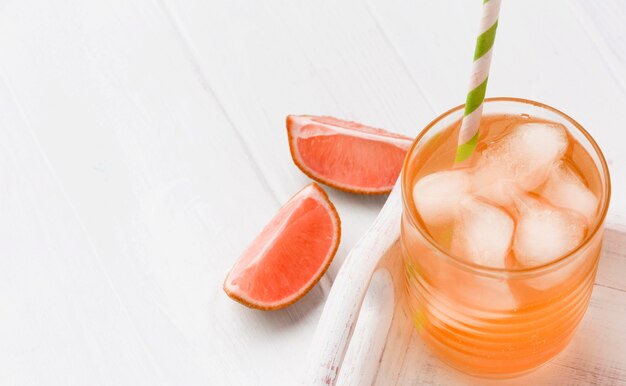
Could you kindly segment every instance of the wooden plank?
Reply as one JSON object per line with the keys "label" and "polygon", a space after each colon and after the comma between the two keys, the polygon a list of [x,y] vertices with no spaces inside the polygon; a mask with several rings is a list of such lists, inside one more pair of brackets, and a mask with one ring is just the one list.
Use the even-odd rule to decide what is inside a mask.
{"label": "wooden plank", "polygon": [[569,4],[573,12],[578,19],[582,29],[588,34],[589,38],[595,45],[597,51],[592,54],[598,54],[603,61],[613,77],[617,80],[622,89],[626,89],[626,45],[626,35],[623,30],[623,21],[626,16],[626,6],[622,1],[616,0],[610,0],[599,2],[591,2],[578,0]]}
{"label": "wooden plank", "polygon": [[[363,301],[369,286],[373,285],[373,276],[375,271],[381,264],[400,236],[400,220],[402,212],[401,184],[398,180],[375,221],[350,252],[335,279],[317,326],[307,359],[307,367],[302,383],[314,386],[322,384],[345,384],[350,378],[341,380],[339,369],[343,370],[344,357],[349,346],[362,346],[364,335],[356,333],[360,339],[354,339],[353,332],[358,329],[357,318],[362,325],[377,324],[376,320],[366,320],[367,316],[361,316],[363,312]],[[394,313],[393,302],[387,310],[380,309],[382,320],[389,318],[389,324]],[[346,366],[357,372],[359,366]],[[381,332],[386,337],[389,325]],[[374,373],[369,381],[363,379],[363,382],[371,383]],[[392,298],[395,291],[391,290]],[[389,270],[380,268],[386,272]]]}
{"label": "wooden plank", "polygon": [[0,360],[3,364],[0,373],[0,383],[10,385],[45,384],[70,385],[91,384],[96,385],[146,382],[155,384],[163,381],[162,374],[138,332],[139,327],[131,317],[108,273],[103,267],[103,258],[94,247],[59,181],[51,170],[49,164],[6,84],[3,79],[0,83],[0,141],[2,148],[0,155],[0,177],[3,182],[0,198],[0,243],[3,249],[0,264],[0,301],[3,311],[0,320]]}
{"label": "wooden plank", "polygon": [[617,230],[613,228],[606,228],[604,235],[602,257],[600,262],[596,279],[596,285],[614,289],[623,292],[626,298],[626,284],[623,279],[626,274],[626,243],[624,240],[624,234],[626,234],[624,230]]}
{"label": "wooden plank", "polygon": [[14,2],[3,5],[0,24],[0,71],[4,80],[1,91],[6,94],[1,105],[3,146],[2,207],[3,244],[15,248],[2,261],[2,303],[15,312],[0,319],[3,369],[0,373],[1,384],[211,384],[216,379],[222,384],[250,384],[261,376],[285,384],[294,377],[297,357],[291,354],[295,346],[304,349],[302,337],[313,328],[310,311],[322,302],[319,288],[299,304],[285,311],[267,314],[247,310],[228,299],[221,291],[222,281],[237,256],[278,207],[278,201],[213,94],[195,70],[164,10],[149,1],[88,3],[68,0],[52,4],[42,1]]}

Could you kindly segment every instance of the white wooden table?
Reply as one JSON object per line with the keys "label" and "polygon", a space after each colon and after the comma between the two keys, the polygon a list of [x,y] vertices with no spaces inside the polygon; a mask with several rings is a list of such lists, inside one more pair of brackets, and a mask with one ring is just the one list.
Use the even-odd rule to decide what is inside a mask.
{"label": "white wooden table", "polygon": [[[286,199],[309,181],[291,162],[284,125],[288,113],[329,114],[413,135],[438,114],[463,101],[481,1],[366,0],[362,1],[244,0],[0,0],[0,385],[293,385],[299,376],[325,297],[344,257],[375,216],[385,198],[355,196],[328,189],[343,221],[343,238],[335,261],[318,286],[296,305],[278,312],[255,312],[230,301],[221,290],[222,280],[244,247]],[[488,95],[524,97],[550,103],[575,117],[598,140],[610,164],[613,180],[612,222],[626,217],[626,2],[619,0],[587,1],[504,0]],[[626,384],[626,245],[614,237],[610,257],[602,263],[600,276],[606,283],[595,288],[590,310],[576,339],[561,357],[532,378],[535,384]],[[394,379],[410,385],[482,383],[452,372],[436,362],[413,336],[408,353],[391,364]]]}

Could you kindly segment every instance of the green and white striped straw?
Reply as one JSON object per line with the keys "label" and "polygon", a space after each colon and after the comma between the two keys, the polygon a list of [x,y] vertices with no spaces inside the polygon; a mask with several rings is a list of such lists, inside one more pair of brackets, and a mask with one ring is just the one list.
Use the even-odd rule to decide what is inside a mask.
{"label": "green and white striped straw", "polygon": [[455,158],[455,162],[459,163],[464,161],[471,156],[477,144],[479,133],[479,128],[488,78],[497,26],[501,0],[484,0],[479,32],[476,42],[471,78],[464,111],[464,115],[459,135],[459,140]]}

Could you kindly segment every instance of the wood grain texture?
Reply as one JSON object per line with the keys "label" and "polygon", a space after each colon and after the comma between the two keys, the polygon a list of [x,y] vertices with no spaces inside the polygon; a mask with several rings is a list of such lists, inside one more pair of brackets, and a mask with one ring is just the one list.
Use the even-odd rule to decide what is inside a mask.
{"label": "wood grain texture", "polygon": [[[357,320],[360,316],[362,303],[375,270],[385,255],[396,242],[400,235],[400,221],[402,212],[401,183],[399,178],[379,214],[371,226],[349,253],[337,276],[325,305],[316,329],[307,360],[303,383],[313,385],[334,385],[337,380]],[[375,321],[368,320],[366,316],[362,323],[368,324]],[[356,345],[362,344],[362,340],[357,340]],[[388,314],[394,313],[392,308]]]}
{"label": "wood grain texture", "polygon": [[390,273],[385,267],[376,271],[372,277],[370,284],[359,313],[359,317],[352,335],[351,341],[341,366],[341,371],[337,380],[336,386],[361,385],[366,385],[374,382],[387,340],[387,335],[393,318],[395,305],[394,282]]}
{"label": "wood grain texture", "polygon": [[[403,0],[290,1],[192,0],[79,1],[5,0],[0,7],[0,385],[292,385],[302,373],[306,353],[331,284],[347,254],[376,217],[385,197],[357,197],[329,189],[344,224],[342,244],[328,273],[309,295],[289,309],[268,313],[252,311],[230,301],[221,291],[221,282],[238,255],[284,201],[309,181],[291,163],[283,121],[289,113],[330,114],[413,136],[439,113],[463,101],[480,5],[464,0],[443,2]],[[610,221],[626,223],[626,161],[623,111],[626,104],[625,3],[620,0],[599,1],[529,0],[504,2],[488,94],[533,98],[559,107],[586,126],[605,151],[614,178]],[[624,285],[626,250],[618,231],[607,232],[604,254],[590,310],[577,337],[565,353],[530,379],[537,384],[624,384]],[[436,384],[473,383],[437,364],[396,314],[391,327],[392,338],[401,343],[387,350],[378,375],[378,384]]]}

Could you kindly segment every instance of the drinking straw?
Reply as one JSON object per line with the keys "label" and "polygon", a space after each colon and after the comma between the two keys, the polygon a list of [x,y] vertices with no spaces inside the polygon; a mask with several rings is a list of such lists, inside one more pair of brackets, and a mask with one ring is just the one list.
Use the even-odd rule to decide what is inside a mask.
{"label": "drinking straw", "polygon": [[470,79],[469,90],[467,94],[463,120],[461,126],[455,160],[456,164],[462,162],[471,156],[477,144],[479,133],[479,128],[488,78],[497,26],[501,0],[484,0],[483,5],[478,38],[477,36],[472,69],[472,73]]}

